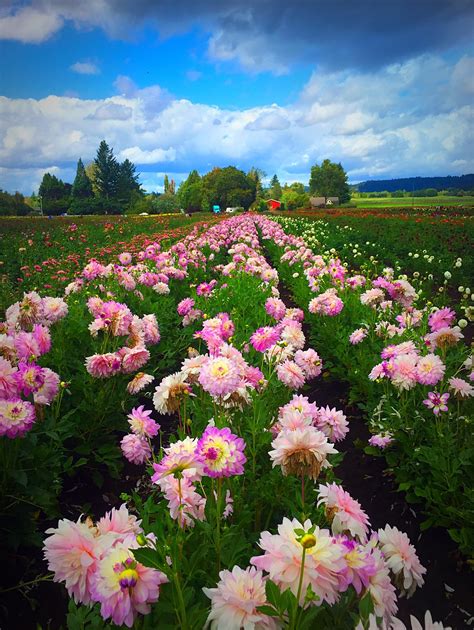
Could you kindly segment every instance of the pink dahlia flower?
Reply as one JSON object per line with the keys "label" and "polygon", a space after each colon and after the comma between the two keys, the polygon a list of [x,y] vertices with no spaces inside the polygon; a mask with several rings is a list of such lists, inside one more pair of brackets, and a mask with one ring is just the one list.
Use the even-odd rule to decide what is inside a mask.
{"label": "pink dahlia flower", "polygon": [[164,449],[165,454],[159,463],[153,463],[154,473],[151,478],[152,482],[162,486],[161,482],[168,476],[182,476],[192,482],[200,480],[203,474],[203,465],[196,452],[198,443],[197,438],[186,437],[184,440],[180,440],[171,444]]}
{"label": "pink dahlia flower", "polygon": [[140,527],[141,521],[137,519],[137,517],[129,513],[125,503],[120,506],[120,509],[113,508],[109,511],[97,522],[97,530],[99,535],[116,534],[123,539],[132,533],[135,536],[143,532],[142,528]]}
{"label": "pink dahlia flower", "polygon": [[121,358],[114,353],[107,353],[103,354],[98,354],[87,357],[85,363],[86,369],[89,374],[95,378],[108,378],[120,372],[121,364]]}
{"label": "pink dahlia flower", "polygon": [[101,603],[101,614],[104,619],[111,619],[113,623],[119,626],[125,624],[130,629],[133,625],[138,613],[147,615],[151,609],[150,605],[159,599],[159,586],[168,581],[166,575],[155,569],[149,568],[136,561],[131,550],[122,547],[111,549],[99,563],[95,573],[92,588],[92,594],[93,600]]}
{"label": "pink dahlia flower", "polygon": [[35,411],[34,407],[30,402],[24,401],[19,398],[15,398],[10,400],[0,400],[0,436],[5,435],[10,438],[21,437],[30,430],[35,421]]}
{"label": "pink dahlia flower", "polygon": [[[302,562],[303,546],[299,541],[295,530],[301,530],[308,531],[312,526],[311,521],[307,520],[302,524],[296,519],[291,520],[284,518],[282,523],[278,527],[278,534],[273,535],[266,531],[262,532],[259,544],[260,548],[264,551],[264,555],[252,557],[250,562],[259,569],[268,572],[270,579],[278,585],[283,591],[290,587],[293,594],[297,596]],[[316,604],[320,605],[323,601],[333,604],[337,601],[339,594],[338,590],[339,584],[338,574],[345,569],[344,550],[328,530],[315,527],[313,534],[315,541],[314,547],[307,548],[304,567],[300,601],[300,605],[303,605],[308,586],[312,587],[313,592],[320,598]]]}
{"label": "pink dahlia flower", "polygon": [[284,303],[281,299],[277,298],[268,298],[265,303],[265,309],[268,315],[272,316],[277,321],[281,320],[286,314],[286,307]]}
{"label": "pink dahlia flower", "polygon": [[368,589],[370,577],[375,575],[376,571],[376,564],[370,548],[365,546],[354,540],[350,539],[345,536],[339,536],[337,539],[344,548],[344,557],[346,564],[346,568],[339,574],[340,586],[339,588],[341,592],[347,590],[348,586],[352,585],[359,596],[363,590]]}
{"label": "pink dahlia flower", "polygon": [[277,374],[278,378],[283,384],[292,389],[299,389],[305,384],[305,374],[302,368],[294,361],[287,359],[285,361],[277,366]]}
{"label": "pink dahlia flower", "polygon": [[180,479],[172,476],[168,476],[161,479],[160,486],[168,503],[171,518],[178,521],[180,527],[194,527],[195,521],[197,520],[201,521],[205,520],[205,513],[206,499],[197,492],[194,485],[188,478],[184,477]]}
{"label": "pink dahlia flower", "polygon": [[122,362],[121,369],[124,374],[129,374],[138,370],[146,364],[150,357],[150,352],[143,346],[139,346],[132,348],[124,348],[117,354],[121,354],[122,358]]}
{"label": "pink dahlia flower", "polygon": [[395,582],[401,593],[410,597],[414,592],[417,587],[421,587],[424,583],[423,575],[427,571],[421,564],[414,548],[407,535],[396,528],[386,525],[385,529],[378,529],[378,535],[379,545],[385,559],[387,565],[395,577]]}
{"label": "pink dahlia flower", "polygon": [[443,328],[450,327],[454,321],[456,317],[456,313],[451,308],[445,307],[437,310],[431,314],[428,319],[428,323],[432,332],[435,332]]}
{"label": "pink dahlia flower", "polygon": [[396,612],[398,608],[395,588],[390,579],[389,571],[383,555],[379,548],[374,548],[372,552],[372,556],[375,562],[376,571],[369,579],[369,590],[373,602],[375,613],[377,617],[382,617],[388,622]]}
{"label": "pink dahlia flower", "polygon": [[244,440],[231,433],[230,429],[226,427],[221,429],[212,426],[208,426],[197,444],[196,454],[203,464],[204,474],[213,477],[226,477],[243,474],[244,470],[244,465],[247,460],[244,454],[245,444]]}
{"label": "pink dahlia flower", "polygon": [[240,386],[241,376],[234,361],[222,356],[219,356],[214,358],[210,358],[203,363],[198,379],[203,389],[213,396],[224,396],[233,392]]}
{"label": "pink dahlia flower", "polygon": [[330,467],[327,455],[337,453],[337,451],[322,432],[313,427],[305,427],[292,430],[283,429],[271,443],[274,450],[270,451],[269,455],[273,462],[273,467],[281,465],[283,475],[307,476],[313,479],[317,479],[322,468]]}
{"label": "pink dahlia flower", "polygon": [[44,369],[38,365],[33,363],[28,363],[24,361],[21,361],[18,366],[18,370],[15,375],[18,388],[25,396],[27,396],[38,391],[44,384],[46,375]]}
{"label": "pink dahlia flower", "polygon": [[414,354],[403,354],[394,358],[392,364],[393,370],[390,376],[393,384],[400,390],[407,390],[411,389],[416,385],[417,379],[417,365],[418,357]]}
{"label": "pink dahlia flower", "polygon": [[371,437],[368,441],[369,445],[377,447],[383,450],[388,446],[394,442],[393,437],[389,434],[376,434]]}
{"label": "pink dahlia flower", "polygon": [[254,332],[250,338],[250,342],[256,351],[260,352],[264,352],[273,346],[279,341],[280,337],[280,332],[278,328],[268,327],[261,327]]}
{"label": "pink dahlia flower", "polygon": [[12,366],[10,362],[2,357],[0,357],[0,398],[10,398],[17,397],[18,391],[17,381],[15,375],[17,368]]}
{"label": "pink dahlia flower", "polygon": [[330,409],[329,406],[319,408],[317,416],[314,423],[316,427],[326,435],[329,440],[336,442],[344,439],[349,430],[348,423],[345,414],[341,411],[334,408]]}
{"label": "pink dahlia flower", "polygon": [[322,370],[322,362],[318,354],[315,350],[311,348],[305,351],[299,349],[295,354],[295,362],[303,369],[305,373],[307,378],[314,378],[320,375]]}
{"label": "pink dahlia flower", "polygon": [[365,328],[360,328],[358,329],[357,329],[350,335],[349,340],[352,345],[356,345],[362,342],[365,337],[367,336],[368,332]]}
{"label": "pink dahlia flower", "polygon": [[431,353],[419,358],[416,369],[416,376],[419,383],[425,385],[435,385],[443,378],[445,371],[445,366],[441,359],[436,355]]}
{"label": "pink dahlia flower", "polygon": [[267,604],[263,574],[254,567],[249,567],[244,570],[235,565],[232,571],[224,570],[219,573],[220,580],[215,588],[203,588],[204,594],[211,599],[211,611],[207,619],[206,626],[218,630],[239,630],[243,627],[247,630],[276,630],[278,626],[273,618],[258,611],[257,608]]}
{"label": "pink dahlia flower", "polygon": [[132,463],[138,465],[145,463],[151,456],[151,449],[149,444],[145,438],[134,433],[132,433],[124,436],[120,443],[122,452],[126,459]]}
{"label": "pink dahlia flower", "polygon": [[335,483],[324,485],[320,483],[318,491],[319,493],[318,505],[325,505],[326,514],[331,522],[331,528],[334,535],[338,534],[348,532],[354,537],[358,537],[361,542],[365,542],[368,534],[368,527],[370,523],[367,515],[362,509],[359,502],[352,498],[351,495],[340,486]]}
{"label": "pink dahlia flower", "polygon": [[[64,318],[68,312],[68,307],[66,302],[62,298],[56,297],[44,297],[42,300],[42,323],[49,326]],[[76,285],[81,287],[80,280],[75,282],[80,284]]]}
{"label": "pink dahlia flower", "polygon": [[136,408],[133,408],[130,414],[128,414],[128,421],[132,431],[134,433],[141,436],[151,438],[156,436],[160,428],[160,425],[156,423],[153,419],[149,417],[152,413],[152,410],[145,410],[143,405]]}
{"label": "pink dahlia flower", "polygon": [[455,377],[449,379],[449,387],[454,393],[456,397],[461,398],[468,398],[474,396],[474,387],[469,383],[463,379]]}
{"label": "pink dahlia flower", "polygon": [[141,391],[154,380],[154,376],[142,372],[138,372],[131,381],[127,385],[127,389],[126,387],[128,393],[133,395]]}
{"label": "pink dahlia flower", "polygon": [[58,394],[60,383],[60,378],[58,374],[48,368],[43,368],[44,382],[33,395],[35,404],[49,405]]}
{"label": "pink dahlia flower", "polygon": [[51,337],[49,329],[45,326],[40,324],[35,324],[33,328],[32,334],[37,344],[40,355],[46,354],[51,348]]}
{"label": "pink dahlia flower", "polygon": [[45,539],[43,550],[45,558],[48,562],[48,569],[54,572],[54,582],[64,582],[68,592],[76,603],[90,604],[92,598],[91,593],[92,581],[98,565],[98,561],[104,553],[114,542],[114,537],[97,537],[94,530],[85,523],[71,521],[64,519],[59,521],[57,528],[51,528],[45,531],[51,536]]}

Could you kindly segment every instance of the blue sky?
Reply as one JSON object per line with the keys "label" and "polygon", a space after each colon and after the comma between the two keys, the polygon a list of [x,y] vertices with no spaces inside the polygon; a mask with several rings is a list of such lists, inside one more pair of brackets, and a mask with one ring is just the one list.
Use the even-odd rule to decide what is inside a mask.
{"label": "blue sky", "polygon": [[470,0],[389,0],[385,2],[336,0],[331,3],[320,0],[244,0],[162,1],[89,0],[85,3],[60,0],[14,1],[0,10],[0,188],[31,194],[47,170],[71,182],[78,157],[90,162],[101,139],[106,139],[120,159],[130,158],[136,165],[146,190],[161,190],[165,172],[180,182],[193,167],[204,173],[215,165],[235,164],[244,170],[257,165],[270,176],[276,172],[282,181],[308,181],[310,166],[327,158],[343,163],[351,181],[402,176],[460,174],[474,171],[472,120],[474,63],[472,47],[473,14]]}

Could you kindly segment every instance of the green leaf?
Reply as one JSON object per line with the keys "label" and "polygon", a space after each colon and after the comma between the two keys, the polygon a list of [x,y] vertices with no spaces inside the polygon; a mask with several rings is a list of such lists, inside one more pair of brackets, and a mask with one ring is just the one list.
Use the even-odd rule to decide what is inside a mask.
{"label": "green leaf", "polygon": [[268,605],[257,606],[257,611],[269,616],[275,616],[275,617],[279,616],[278,611],[274,608]]}
{"label": "green leaf", "polygon": [[137,560],[145,566],[151,568],[162,570],[162,566],[159,560],[158,552],[150,548],[144,547],[142,548],[134,549],[133,554],[136,560]]}

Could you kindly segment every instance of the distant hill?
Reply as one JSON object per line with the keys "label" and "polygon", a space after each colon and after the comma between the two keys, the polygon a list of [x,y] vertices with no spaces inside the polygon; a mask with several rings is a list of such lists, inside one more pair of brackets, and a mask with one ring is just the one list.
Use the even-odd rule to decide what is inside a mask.
{"label": "distant hill", "polygon": [[467,174],[460,176],[430,177],[417,177],[382,180],[369,180],[355,185],[359,192],[380,192],[384,191],[393,192],[401,190],[410,191],[430,188],[438,190],[456,189],[463,190],[469,190],[474,189],[474,174]]}

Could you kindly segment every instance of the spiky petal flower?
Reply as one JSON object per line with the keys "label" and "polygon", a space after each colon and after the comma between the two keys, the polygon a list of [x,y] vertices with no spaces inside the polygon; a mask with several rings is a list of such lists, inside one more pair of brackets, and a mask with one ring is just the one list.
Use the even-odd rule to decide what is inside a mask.
{"label": "spiky petal flower", "polygon": [[319,493],[318,505],[325,505],[326,514],[331,523],[331,529],[334,534],[338,534],[348,532],[354,537],[358,537],[360,541],[364,542],[366,540],[370,523],[367,515],[362,509],[359,502],[352,498],[351,495],[340,486],[335,483],[324,485],[320,483],[318,491]]}
{"label": "spiky petal flower", "polygon": [[393,527],[386,525],[385,529],[379,529],[378,534],[379,544],[387,565],[395,576],[395,582],[402,594],[406,594],[408,598],[412,595],[417,587],[421,587],[424,583],[423,575],[427,571],[421,564],[414,548],[406,534]]}
{"label": "spiky petal flower", "polygon": [[187,375],[182,373],[174,373],[164,378],[156,389],[153,398],[153,402],[156,410],[162,414],[172,413],[178,410],[185,397],[191,393],[191,388],[187,380]]}
{"label": "spiky petal flower", "polygon": [[322,432],[311,426],[299,428],[293,430],[282,430],[271,444],[274,450],[268,452],[273,462],[273,467],[280,465],[285,476],[289,474],[300,476],[307,476],[315,480],[319,476],[321,468],[331,467],[327,455],[337,453],[337,451]]}
{"label": "spiky petal flower", "polygon": [[333,443],[344,439],[349,430],[348,423],[345,414],[341,411],[334,408],[330,409],[329,406],[319,408],[314,425],[327,436]]}
{"label": "spiky petal flower", "polygon": [[145,463],[151,456],[151,449],[149,444],[145,438],[134,433],[132,433],[124,436],[120,443],[122,452],[128,461],[137,465]]}
{"label": "spiky petal flower", "polygon": [[70,596],[78,603],[88,604],[91,600],[91,590],[93,577],[98,565],[98,561],[106,549],[114,543],[114,537],[96,537],[94,530],[85,523],[79,521],[75,522],[63,519],[58,522],[58,528],[51,528],[45,531],[50,535],[45,541],[43,549],[45,558],[48,562],[48,569],[54,572],[54,582],[64,582]]}
{"label": "spiky petal flower", "polygon": [[0,400],[0,436],[5,435],[10,438],[21,437],[30,430],[35,420],[35,410],[32,404],[19,398],[15,398],[10,400]]}
{"label": "spiky petal flower", "polygon": [[153,419],[149,417],[153,412],[150,410],[145,410],[143,405],[136,408],[133,408],[130,414],[128,414],[128,421],[132,431],[134,433],[141,436],[151,438],[156,436],[160,428],[160,425],[156,423]]}
{"label": "spiky petal flower", "polygon": [[239,386],[241,380],[241,376],[237,367],[234,361],[226,357],[220,356],[207,359],[203,364],[198,379],[203,389],[213,396],[224,396],[233,393]]}
{"label": "spiky petal flower", "polygon": [[283,384],[292,389],[299,389],[305,384],[305,374],[302,368],[295,362],[287,359],[277,367],[277,374],[278,378]]}
{"label": "spiky petal flower", "polygon": [[[303,547],[295,530],[301,530],[308,531],[312,526],[311,521],[307,520],[302,524],[296,519],[291,520],[284,518],[282,523],[278,527],[278,534],[273,535],[266,531],[262,532],[259,543],[260,548],[264,550],[264,555],[252,557],[250,562],[259,569],[269,572],[270,579],[278,585],[283,591],[290,588],[294,595],[297,595],[302,562]],[[328,530],[315,527],[313,533],[316,543],[313,547],[306,550],[301,593],[300,605],[302,605],[309,585],[313,591],[319,598],[318,605],[325,601],[332,605],[338,598],[338,588],[339,584],[338,573],[345,569],[344,549],[331,534]]]}
{"label": "spiky petal flower", "polygon": [[150,605],[158,600],[160,585],[168,581],[166,575],[157,570],[146,567],[135,560],[132,551],[124,547],[112,548],[100,562],[95,573],[92,588],[93,599],[101,604],[101,614],[104,619],[111,619],[115,625],[125,625],[131,628],[138,613],[147,614],[151,611]]}
{"label": "spiky petal flower", "polygon": [[226,477],[243,474],[246,458],[244,454],[245,444],[244,440],[231,433],[230,429],[226,427],[222,429],[212,426],[208,426],[198,442],[196,452],[203,464],[205,474],[211,477]]}
{"label": "spiky petal flower", "polygon": [[216,630],[239,630],[243,627],[247,630],[274,630],[278,627],[274,619],[258,611],[258,607],[267,604],[263,574],[254,567],[249,567],[244,570],[235,565],[232,571],[224,570],[219,573],[220,580],[215,588],[203,588],[205,595],[211,599],[211,611],[207,619],[206,626]]}

